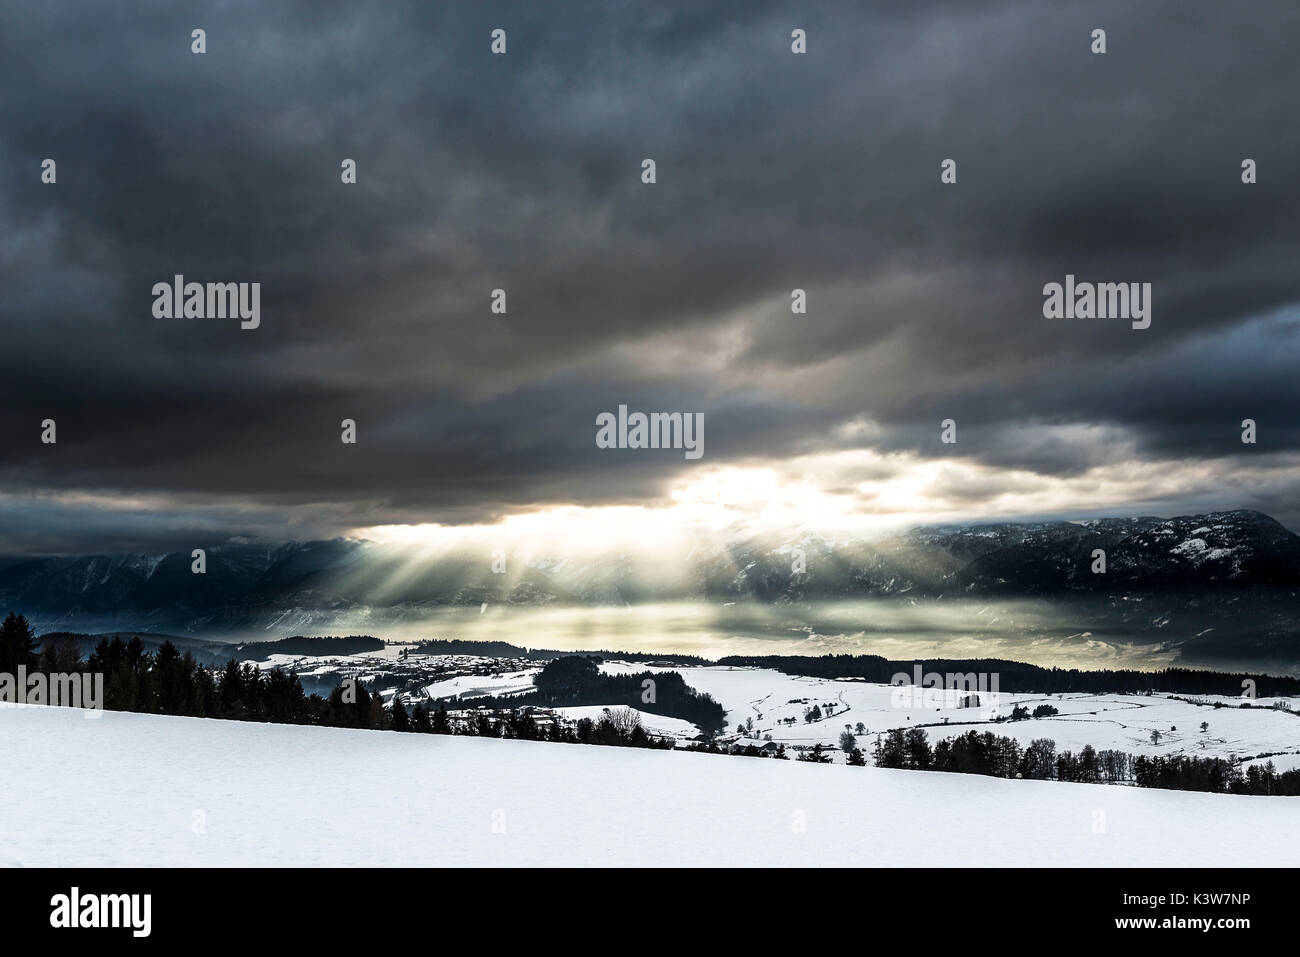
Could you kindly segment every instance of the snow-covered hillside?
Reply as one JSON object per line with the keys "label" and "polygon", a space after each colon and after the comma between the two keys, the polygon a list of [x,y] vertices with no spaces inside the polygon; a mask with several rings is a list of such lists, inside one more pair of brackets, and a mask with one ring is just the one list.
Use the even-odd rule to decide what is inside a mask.
{"label": "snow-covered hillside", "polygon": [[[859,680],[806,677],[758,667],[673,665],[605,660],[599,669],[610,674],[674,671],[693,689],[709,694],[726,709],[724,744],[737,734],[737,725],[753,719],[748,735],[802,749],[819,744],[832,749],[834,761],[846,760],[838,750],[840,734],[847,728],[855,733],[858,745],[868,752],[876,736],[895,728],[923,727],[932,743],[974,730],[1013,737],[1023,746],[1038,738],[1051,738],[1059,750],[1114,749],[1137,755],[1235,758],[1250,763],[1272,760],[1279,771],[1300,765],[1300,699],[1123,694],[1119,693],[1079,694],[1004,693],[984,696],[979,707],[958,707],[957,696],[927,706],[924,688],[908,699],[909,690]],[[407,692],[406,703],[485,695],[508,696],[533,691],[540,666],[518,660],[471,656],[400,655],[401,647],[391,646],[381,652],[326,658],[279,656],[271,662],[306,676],[321,673],[356,676],[366,680],[403,668],[408,676],[422,669],[444,676],[423,686],[424,699]],[[642,715],[647,728],[687,743],[700,730],[682,720]],[[1057,709],[1058,715],[1022,721],[992,723],[995,713],[1007,717],[1017,705],[1033,710],[1044,704]],[[603,706],[616,707],[621,703],[611,700],[589,709],[561,709],[571,718],[598,715]],[[804,717],[816,704],[822,717],[810,722]],[[385,704],[391,704],[392,691],[384,691]]]}
{"label": "snow-covered hillside", "polygon": [[0,748],[8,767],[0,783],[0,863],[12,865],[884,865],[1300,865],[1300,799],[1227,796],[900,771],[656,751],[287,726],[112,713],[93,718],[71,709],[0,707]]}
{"label": "snow-covered hillside", "polygon": [[[1296,699],[1254,698],[1242,709],[1243,699],[1209,696],[1188,699],[1165,695],[1083,694],[1002,694],[996,699],[999,713],[1006,716],[1017,704],[1031,709],[1047,703],[1060,712],[1055,717],[991,724],[989,708],[922,707],[923,689],[916,689],[915,704],[899,704],[900,690],[883,684],[787,675],[766,668],[674,666],[692,688],[710,694],[726,708],[728,728],[754,718],[754,733],[793,746],[821,744],[834,748],[843,729],[863,724],[860,743],[868,747],[876,735],[893,728],[924,727],[932,742],[974,730],[1015,737],[1023,746],[1036,738],[1052,738],[1060,749],[1081,750],[1084,745],[1151,756],[1183,754],[1195,757],[1274,755],[1279,769],[1300,757],[1300,715],[1271,708],[1276,701],[1300,709]],[[609,674],[665,669],[611,660],[600,667]],[[814,703],[833,713],[814,723],[805,723],[804,712]],[[1160,732],[1159,743],[1152,743],[1151,732]]]}

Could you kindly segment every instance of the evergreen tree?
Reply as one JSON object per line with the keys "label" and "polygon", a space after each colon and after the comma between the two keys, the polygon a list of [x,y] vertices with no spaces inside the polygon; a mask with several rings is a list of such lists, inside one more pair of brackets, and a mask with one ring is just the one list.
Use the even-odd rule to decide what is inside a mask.
{"label": "evergreen tree", "polygon": [[0,625],[0,672],[16,675],[20,666],[34,672],[38,666],[37,645],[35,635],[27,619],[23,616],[10,613]]}
{"label": "evergreen tree", "polygon": [[817,743],[812,749],[806,750],[799,754],[796,760],[809,763],[832,763],[831,755],[824,753],[824,747],[821,743]]}
{"label": "evergreen tree", "polygon": [[433,729],[428,710],[424,704],[420,702],[413,710],[411,716],[411,731],[418,733],[432,733]]}
{"label": "evergreen tree", "polygon": [[540,735],[535,721],[529,712],[517,710],[512,710],[506,724],[507,736],[519,740],[537,740]]}
{"label": "evergreen tree", "polygon": [[453,732],[449,717],[443,705],[439,704],[438,710],[432,715],[432,732],[436,734],[452,734]]}
{"label": "evergreen tree", "polygon": [[222,714],[227,717],[237,718],[241,716],[243,709],[243,698],[242,675],[238,662],[232,658],[228,662],[224,670],[220,686],[220,703]]}
{"label": "evergreen tree", "polygon": [[366,727],[374,729],[382,729],[388,725],[389,715],[383,705],[382,695],[377,691],[370,693],[369,710]]}
{"label": "evergreen tree", "polygon": [[346,701],[344,688],[341,683],[332,689],[326,708],[325,724],[336,727],[355,727],[355,704]]}
{"label": "evergreen tree", "polygon": [[65,638],[47,638],[44,642],[38,665],[40,671],[47,675],[79,673],[83,667],[76,639],[64,637]]}
{"label": "evergreen tree", "polygon": [[905,734],[901,729],[891,729],[885,736],[883,740],[878,736],[875,747],[874,756],[876,766],[890,768],[902,768],[907,766],[907,746]]}
{"label": "evergreen tree", "polygon": [[198,666],[192,654],[187,651],[184,657],[185,666],[192,676],[191,700],[189,714],[200,717],[215,717],[218,700],[218,693],[212,672],[205,668]]}
{"label": "evergreen tree", "polygon": [[906,758],[906,766],[913,769],[924,770],[929,770],[933,762],[933,756],[926,732],[920,728],[911,728],[904,734],[904,746]]}
{"label": "evergreen tree", "polygon": [[410,718],[405,708],[400,699],[400,694],[396,694],[394,698],[391,710],[390,718],[391,722],[391,730],[398,732],[408,732],[412,730],[412,726]]}
{"label": "evergreen tree", "polygon": [[154,667],[158,710],[164,714],[180,715],[188,713],[192,676],[178,650],[170,641],[165,641],[155,656]]}
{"label": "evergreen tree", "polygon": [[1099,780],[1101,768],[1097,753],[1091,744],[1084,746],[1079,755],[1079,780],[1088,783],[1094,783]]}

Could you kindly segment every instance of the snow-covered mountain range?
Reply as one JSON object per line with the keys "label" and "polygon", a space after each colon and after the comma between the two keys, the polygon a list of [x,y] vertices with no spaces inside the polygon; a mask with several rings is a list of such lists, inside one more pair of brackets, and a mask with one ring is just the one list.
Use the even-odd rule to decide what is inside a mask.
{"label": "snow-covered mountain range", "polygon": [[[848,600],[951,601],[956,598],[1064,602],[1094,617],[1139,630],[1158,630],[1165,613],[1218,632],[1213,640],[1259,640],[1275,648],[1296,635],[1293,607],[1300,588],[1300,538],[1263,513],[1239,510],[1170,518],[1107,518],[1094,520],[928,526],[872,539],[839,540],[805,531],[725,537],[702,536],[681,555],[636,551],[507,556],[504,574],[488,551],[462,548],[437,553],[349,539],[269,544],[230,543],[206,548],[206,574],[193,574],[190,553],[37,558],[0,562],[0,609],[26,613],[43,630],[133,629],[212,635],[254,629],[285,634],[323,629],[338,615],[382,609],[380,621],[415,620],[432,609],[459,606],[603,605],[675,600],[784,606]],[[1106,573],[1095,573],[1097,550],[1105,552]]]}

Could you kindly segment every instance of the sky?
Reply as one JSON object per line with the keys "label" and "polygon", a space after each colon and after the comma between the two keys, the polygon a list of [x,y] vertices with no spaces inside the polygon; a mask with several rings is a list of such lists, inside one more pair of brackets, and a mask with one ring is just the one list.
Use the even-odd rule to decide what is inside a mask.
{"label": "sky", "polygon": [[[225,538],[302,539],[348,535],[413,541],[480,527],[594,535],[691,523],[875,528],[932,521],[1154,514],[1254,507],[1300,529],[1300,271],[1296,267],[1300,156],[1300,6],[1260,0],[1248,10],[1173,2],[635,3],[82,4],[0,1],[0,555],[162,551]],[[1070,274],[1082,281],[1151,283],[1151,324],[1043,317],[1043,287]],[[152,287],[178,274],[197,282],[260,282],[261,322],[155,318]],[[704,453],[596,447],[596,417],[619,408],[704,415]],[[1256,160],[1258,183],[1241,183],[1242,159]],[[794,288],[806,290],[807,314],[791,313]],[[1244,418],[1257,421],[1257,443],[1241,443]],[[940,442],[941,421],[956,420],[956,443]],[[356,444],[340,441],[342,419],[356,421]],[[191,52],[192,29],[206,30],[206,53]],[[806,30],[807,53],[791,52],[793,29]],[[357,182],[342,183],[342,160],[356,160]],[[946,158],[957,160],[956,183],[940,182]],[[489,309],[496,288],[507,292],[506,314]],[[43,159],[56,160],[56,183],[42,183]],[[496,28],[506,30],[506,54],[489,49]],[[41,442],[43,420],[56,421],[57,442]],[[1096,28],[1106,30],[1106,54],[1091,52]],[[643,159],[656,161],[656,182],[642,183]]]}

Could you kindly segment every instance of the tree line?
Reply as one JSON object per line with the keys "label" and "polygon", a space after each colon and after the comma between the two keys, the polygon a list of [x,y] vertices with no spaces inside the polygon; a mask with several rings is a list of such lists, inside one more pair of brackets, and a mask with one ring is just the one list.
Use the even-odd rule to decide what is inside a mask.
{"label": "tree line", "polygon": [[430,639],[420,643],[409,653],[429,656],[452,655],[465,655],[485,657],[549,660],[570,656],[595,656],[600,658],[616,657],[620,660],[634,662],[661,662],[682,665],[713,665],[713,660],[694,655],[677,653],[624,652],[604,649],[580,651],[533,648],[528,648],[499,640],[481,641],[458,639]]}
{"label": "tree line", "polygon": [[1110,749],[1098,750],[1087,744],[1077,754],[1071,751],[1058,752],[1053,739],[1039,738],[1022,747],[1016,739],[972,730],[931,746],[924,728],[894,729],[876,739],[873,755],[877,767],[978,774],[997,777],[1107,784],[1134,783],[1139,787],[1259,795],[1300,795],[1300,769],[1278,772],[1272,762],[1243,768],[1238,761],[1217,757],[1165,756],[1148,757]]}
{"label": "tree line", "polygon": [[570,726],[557,720],[540,722],[528,708],[513,708],[498,714],[479,708],[471,716],[452,718],[442,704],[434,711],[421,701],[409,713],[396,697],[391,710],[391,729],[398,732],[442,734],[506,739],[646,748],[666,750],[672,748],[672,742],[652,736],[645,730],[637,712],[624,708],[608,709],[598,720],[583,716]]}
{"label": "tree line", "polygon": [[351,636],[293,636],[272,641],[248,642],[237,646],[238,651],[247,659],[265,659],[273,654],[286,654],[304,657],[333,655],[343,656],[384,650],[385,642],[381,639],[370,636],[355,635]]}
{"label": "tree line", "polygon": [[253,664],[230,659],[222,669],[209,669],[199,664],[189,652],[183,654],[168,640],[151,655],[137,636],[126,642],[119,637],[102,639],[83,661],[75,638],[47,639],[42,650],[26,618],[10,613],[0,626],[0,672],[16,674],[21,666],[31,673],[60,674],[103,673],[105,710],[207,718],[473,736],[662,749],[672,745],[647,733],[635,712],[616,708],[596,720],[584,717],[569,726],[556,721],[543,729],[528,711],[515,709],[500,717],[483,712],[463,721],[453,721],[443,707],[433,712],[420,703],[410,713],[396,696],[386,709],[382,696],[354,680],[345,680],[326,697],[306,694],[297,675],[277,667],[265,672]]}
{"label": "tree line", "polygon": [[590,655],[568,655],[548,662],[534,678],[535,691],[509,696],[481,696],[459,700],[459,706],[469,708],[509,708],[527,705],[545,707],[562,707],[615,704],[650,713],[683,719],[700,727],[707,736],[724,729],[726,711],[715,699],[690,687],[680,673],[647,671],[630,674],[604,674],[599,668],[603,658]]}
{"label": "tree line", "polygon": [[1050,668],[1000,659],[924,659],[892,660],[876,655],[843,655],[816,656],[730,656],[719,659],[720,665],[770,668],[791,675],[825,678],[856,678],[877,683],[890,683],[896,674],[912,675],[918,666],[923,673],[997,675],[999,692],[1018,693],[1117,693],[1128,694],[1169,693],[1240,696],[1248,686],[1255,696],[1300,696],[1300,678],[1177,668],[1148,671],[1125,669],[1086,670]]}
{"label": "tree line", "polygon": [[223,669],[210,669],[198,663],[190,652],[182,654],[169,640],[150,654],[138,636],[124,642],[121,637],[103,638],[84,660],[74,638],[48,638],[39,652],[34,632],[24,616],[9,614],[0,626],[0,671],[15,674],[21,665],[30,673],[59,674],[103,674],[105,710],[197,717],[362,728],[388,728],[389,720],[380,696],[369,692],[359,683],[340,685],[327,698],[305,694],[297,675],[278,668],[267,671],[230,659]]}

